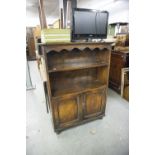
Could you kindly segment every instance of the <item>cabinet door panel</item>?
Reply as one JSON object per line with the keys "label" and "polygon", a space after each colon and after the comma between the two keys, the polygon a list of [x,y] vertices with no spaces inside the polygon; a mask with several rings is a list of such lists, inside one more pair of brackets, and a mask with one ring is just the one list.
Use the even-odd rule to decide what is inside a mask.
{"label": "cabinet door panel", "polygon": [[80,103],[79,99],[80,101],[79,95],[74,95],[66,98],[65,97],[60,99],[58,99],[55,101],[54,102],[55,115],[56,123],[58,127],[68,126],[71,125],[76,122],[79,121],[80,117]]}
{"label": "cabinet door panel", "polygon": [[87,118],[99,115],[103,113],[104,113],[105,104],[106,98],[105,89],[100,89],[98,90],[90,91],[84,94],[83,99],[84,97],[83,104],[84,118]]}

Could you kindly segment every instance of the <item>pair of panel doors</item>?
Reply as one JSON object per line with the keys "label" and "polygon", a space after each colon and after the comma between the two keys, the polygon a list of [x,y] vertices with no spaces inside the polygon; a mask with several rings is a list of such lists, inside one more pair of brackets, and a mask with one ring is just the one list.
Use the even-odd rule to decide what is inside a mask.
{"label": "pair of panel doors", "polygon": [[54,119],[55,127],[58,128],[63,128],[67,127],[72,126],[81,122],[84,120],[98,116],[102,114],[104,114],[106,101],[106,87],[101,87],[97,89],[93,89],[89,91],[77,94],[67,95],[63,97],[53,100],[52,102],[54,109]]}

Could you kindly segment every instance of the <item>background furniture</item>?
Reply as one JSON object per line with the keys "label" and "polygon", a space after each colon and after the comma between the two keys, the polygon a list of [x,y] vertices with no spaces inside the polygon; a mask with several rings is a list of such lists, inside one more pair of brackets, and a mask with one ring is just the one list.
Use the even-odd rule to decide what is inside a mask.
{"label": "background furniture", "polygon": [[111,61],[110,68],[109,83],[109,87],[115,90],[116,92],[121,93],[121,69],[127,67],[129,67],[129,52],[127,51],[112,51],[111,54]]}
{"label": "background furniture", "polygon": [[129,101],[129,68],[122,68],[121,73],[121,96],[124,98]]}
{"label": "background furniture", "polygon": [[113,89],[120,94],[121,92],[121,79],[122,71],[121,73],[122,68],[126,68],[129,67],[129,33],[125,34],[119,33],[121,34],[117,34],[116,38],[116,42],[114,47],[113,48],[111,55],[110,73],[109,80],[109,87]]}
{"label": "background furniture", "polygon": [[26,46],[27,44],[26,49],[27,59],[30,60],[36,60],[36,48],[37,38],[38,40],[41,36],[41,30],[40,26],[35,26],[37,27],[26,27]]}
{"label": "background furniture", "polygon": [[45,63],[46,82],[49,105],[48,105],[51,112],[55,131],[59,132],[67,128],[87,122],[98,118],[102,118],[105,114],[106,101],[107,95],[107,91],[109,75],[110,58],[111,52],[111,48],[110,43],[53,43],[51,44],[40,44],[39,46],[40,52],[39,52]]}
{"label": "background furniture", "polygon": [[123,22],[116,22],[114,23],[110,23],[108,27],[108,35],[111,36],[115,36],[121,33],[125,33],[123,34],[128,33],[129,33],[129,23]]}
{"label": "background furniture", "polygon": [[36,59],[35,46],[35,42],[33,34],[33,27],[27,27],[26,30],[26,42],[27,48],[26,46],[27,58],[29,60],[35,60]]}

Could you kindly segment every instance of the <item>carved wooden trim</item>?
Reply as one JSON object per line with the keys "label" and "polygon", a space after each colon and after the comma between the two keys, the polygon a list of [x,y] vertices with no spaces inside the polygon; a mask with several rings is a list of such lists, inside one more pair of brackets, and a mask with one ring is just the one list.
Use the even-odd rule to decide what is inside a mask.
{"label": "carved wooden trim", "polygon": [[86,49],[87,48],[93,51],[93,50],[97,49],[102,50],[107,50],[111,51],[111,47],[110,44],[103,43],[101,44],[92,44],[94,43],[90,44],[91,43],[87,44],[89,43],[82,44],[84,43],[78,44],[69,44],[65,43],[67,44],[56,44],[42,45],[45,47],[46,53],[48,53],[52,51],[60,52],[64,50],[71,51],[76,48],[77,49],[81,50],[82,51]]}

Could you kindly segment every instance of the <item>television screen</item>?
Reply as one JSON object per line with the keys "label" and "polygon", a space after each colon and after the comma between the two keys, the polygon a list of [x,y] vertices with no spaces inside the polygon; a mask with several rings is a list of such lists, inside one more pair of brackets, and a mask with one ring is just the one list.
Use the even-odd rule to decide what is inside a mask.
{"label": "television screen", "polygon": [[73,10],[72,30],[72,34],[73,40],[80,39],[99,38],[105,38],[107,37],[107,33],[108,17],[108,12],[106,11],[99,11],[87,9],[80,9],[78,8]]}

